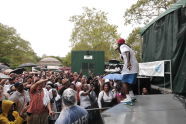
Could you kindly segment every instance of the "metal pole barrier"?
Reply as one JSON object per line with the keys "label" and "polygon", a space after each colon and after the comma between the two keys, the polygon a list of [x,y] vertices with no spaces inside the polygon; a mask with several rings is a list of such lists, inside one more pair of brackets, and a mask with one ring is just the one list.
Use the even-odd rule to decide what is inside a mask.
{"label": "metal pole barrier", "polygon": [[[103,110],[111,108],[112,107],[106,107],[102,108],[96,108],[86,109],[87,111],[98,110]],[[60,114],[60,112],[53,112],[56,114]]]}
{"label": "metal pole barrier", "polygon": [[165,94],[165,62],[167,61],[164,61],[164,93],[162,94]]}
{"label": "metal pole barrier", "polygon": [[173,89],[172,78],[172,64],[171,60],[165,60],[165,62],[169,62],[169,67],[170,71],[165,73],[165,74],[169,74],[170,78],[170,85],[171,93],[173,93]]}
{"label": "metal pole barrier", "polygon": [[170,59],[169,63],[170,61],[170,84],[171,90],[173,93],[173,89],[172,78],[172,65],[171,67],[172,63]]}
{"label": "metal pole barrier", "polygon": [[164,89],[163,94],[165,94],[165,74],[164,77]]}
{"label": "metal pole barrier", "polygon": [[98,110],[103,110],[111,108],[112,107],[106,107],[102,108],[98,108],[86,109],[87,111]]}
{"label": "metal pole barrier", "polygon": [[138,76],[138,95],[140,95],[140,78]]}

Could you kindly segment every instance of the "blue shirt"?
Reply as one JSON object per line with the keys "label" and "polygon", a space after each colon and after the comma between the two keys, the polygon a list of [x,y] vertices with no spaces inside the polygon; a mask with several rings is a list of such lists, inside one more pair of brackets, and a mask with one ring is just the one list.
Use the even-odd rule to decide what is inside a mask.
{"label": "blue shirt", "polygon": [[55,123],[56,124],[88,124],[88,112],[83,108],[76,105],[74,106],[73,106],[69,108],[62,110],[58,118]]}

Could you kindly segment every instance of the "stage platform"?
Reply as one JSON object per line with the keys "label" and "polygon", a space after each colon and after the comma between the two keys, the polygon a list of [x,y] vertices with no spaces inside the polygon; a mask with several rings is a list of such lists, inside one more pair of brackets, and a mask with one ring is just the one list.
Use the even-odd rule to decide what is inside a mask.
{"label": "stage platform", "polygon": [[162,95],[141,95],[137,96],[137,101],[134,106],[125,105],[121,103],[105,111],[101,114],[104,124],[186,124],[186,110],[181,102],[171,94],[164,95],[160,94]]}

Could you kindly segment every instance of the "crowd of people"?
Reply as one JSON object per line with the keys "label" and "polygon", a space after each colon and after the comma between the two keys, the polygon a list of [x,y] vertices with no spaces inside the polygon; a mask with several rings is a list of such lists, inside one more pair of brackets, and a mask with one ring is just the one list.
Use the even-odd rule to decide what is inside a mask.
{"label": "crowd of people", "polygon": [[[17,124],[17,121],[30,124],[35,124],[33,123],[42,124],[48,124],[46,123],[53,124],[57,120],[58,116],[57,112],[59,112],[63,109],[62,98],[64,91],[69,88],[73,89],[76,93],[76,101],[78,105],[85,109],[90,109],[89,113],[89,120],[94,120],[96,116],[98,118],[100,117],[99,113],[103,110],[102,108],[111,107],[119,102],[124,99],[125,95],[121,91],[121,83],[117,82],[106,80],[102,78],[103,76],[87,76],[79,74],[76,72],[72,73],[56,72],[52,71],[30,72],[25,71],[21,74],[17,74],[13,73],[10,74],[4,73],[12,78],[8,79],[0,79],[0,102],[1,106],[0,111],[1,112],[0,121],[10,121],[9,117],[15,114],[6,114],[10,111],[15,110],[19,113],[16,117],[13,117],[14,122]],[[100,110],[96,111],[90,110],[93,108],[100,108]],[[7,107],[7,104],[10,104],[14,107]],[[90,115],[94,114],[94,116],[90,116]],[[4,116],[4,118],[1,117]]]}
{"label": "crowd of people", "polygon": [[11,77],[8,79],[0,79],[0,124],[42,124],[84,124],[89,124],[93,123],[100,124],[102,123],[100,112],[117,104],[123,102],[127,104],[132,102],[135,98],[130,86],[135,83],[138,71],[138,63],[135,57],[134,52],[129,46],[125,44],[125,40],[120,38],[117,42],[118,46],[118,50],[124,63],[123,68],[121,72],[122,80],[116,81],[104,79],[104,75],[96,75],[90,74],[87,76],[81,74],[83,73],[71,72],[65,72],[45,71],[31,72],[25,71],[20,74],[2,72]]}

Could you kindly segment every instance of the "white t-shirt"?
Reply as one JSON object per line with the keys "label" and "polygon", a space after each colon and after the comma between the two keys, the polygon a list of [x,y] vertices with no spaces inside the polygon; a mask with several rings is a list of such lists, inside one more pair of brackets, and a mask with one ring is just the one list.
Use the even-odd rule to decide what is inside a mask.
{"label": "white t-shirt", "polygon": [[85,92],[84,91],[80,91],[79,93],[80,99],[80,106],[84,108],[91,106],[90,99],[90,97],[88,95],[84,96],[81,94]]}
{"label": "white t-shirt", "polygon": [[106,102],[111,102],[114,97],[115,99],[115,94],[111,91],[109,91],[108,95],[104,92],[106,91],[101,91],[98,96],[98,104],[99,108],[102,108],[101,99],[103,99],[105,103]]}
{"label": "white t-shirt", "polygon": [[[134,51],[128,46],[125,44],[124,44],[120,46],[121,56],[123,57],[124,61],[123,70],[122,68],[121,74],[131,74],[138,73],[139,68],[138,65],[137,59],[136,59]],[[130,71],[127,67],[127,57],[125,52],[126,52],[129,51],[130,53],[130,58],[131,66],[132,66]]]}
{"label": "white t-shirt", "polygon": [[30,100],[30,97],[28,92],[24,90],[22,94],[20,92],[16,91],[9,97],[9,101],[10,100],[16,103],[17,111],[20,113],[24,107],[26,103],[27,104]]}

